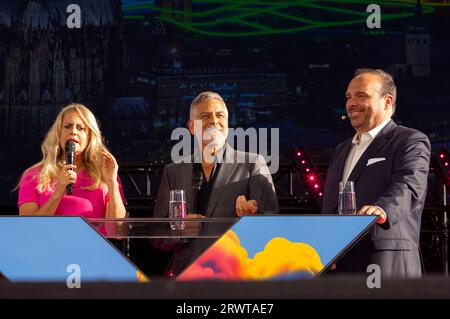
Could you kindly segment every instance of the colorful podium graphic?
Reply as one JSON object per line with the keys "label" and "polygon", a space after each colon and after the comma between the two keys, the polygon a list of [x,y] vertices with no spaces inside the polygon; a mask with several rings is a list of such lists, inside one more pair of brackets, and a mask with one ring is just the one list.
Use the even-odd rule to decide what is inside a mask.
{"label": "colorful podium graphic", "polygon": [[235,280],[273,280],[314,278],[324,271],[368,230],[375,221],[377,217],[369,216],[352,216],[323,215],[319,216],[248,216],[241,219],[182,273],[176,280],[202,280],[206,279]]}
{"label": "colorful podium graphic", "polygon": [[79,217],[0,217],[0,271],[5,277],[13,282],[32,281],[51,281],[65,282],[72,273],[72,269],[79,269],[80,282],[99,281],[121,281],[132,282],[147,281],[146,277],[119,251],[91,227],[88,222]]}
{"label": "colorful podium graphic", "polygon": [[[247,216],[240,219],[184,271],[180,275],[176,280],[277,280],[314,278],[322,273],[366,233],[376,220],[374,216],[305,215],[299,216],[278,216]],[[66,282],[74,269],[79,269],[80,282],[106,281],[148,282],[148,278],[84,219],[76,216],[28,217],[0,217],[0,273],[13,282],[33,281]]]}

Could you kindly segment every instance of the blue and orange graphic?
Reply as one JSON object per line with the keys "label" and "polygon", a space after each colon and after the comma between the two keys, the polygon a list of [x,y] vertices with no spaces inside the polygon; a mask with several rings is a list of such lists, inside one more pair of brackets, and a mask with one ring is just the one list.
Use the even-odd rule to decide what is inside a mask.
{"label": "blue and orange graphic", "polygon": [[190,271],[182,273],[178,280],[209,279],[240,280],[252,280],[290,278],[311,278],[323,269],[323,265],[318,254],[313,247],[303,243],[294,243],[284,238],[280,237],[274,238],[268,242],[263,251],[256,254],[254,258],[249,258],[247,251],[240,243],[238,235],[234,232],[230,230],[214,244],[215,245],[204,254],[190,267]]}
{"label": "blue and orange graphic", "polygon": [[207,250],[176,279],[181,280],[264,280],[309,279],[316,277],[367,230],[374,221],[374,217],[368,216],[323,216],[250,216],[241,218],[233,227]]}

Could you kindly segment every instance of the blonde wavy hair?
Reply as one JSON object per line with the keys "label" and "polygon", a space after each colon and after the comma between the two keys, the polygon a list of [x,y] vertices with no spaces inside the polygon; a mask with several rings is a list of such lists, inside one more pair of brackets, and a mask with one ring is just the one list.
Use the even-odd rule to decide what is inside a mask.
{"label": "blonde wavy hair", "polygon": [[53,188],[53,183],[57,175],[58,171],[62,168],[65,163],[65,158],[63,158],[64,151],[60,145],[60,136],[62,128],[64,116],[69,113],[75,111],[86,125],[89,129],[87,140],[87,145],[82,154],[86,171],[93,179],[94,183],[85,189],[92,190],[98,187],[103,183],[101,170],[102,168],[102,158],[101,154],[103,150],[107,150],[96,119],[92,112],[83,104],[75,103],[71,103],[62,109],[57,116],[53,124],[47,133],[41,147],[43,156],[42,160],[30,167],[29,169],[39,167],[40,171],[38,178],[39,182],[36,189],[40,192]]}

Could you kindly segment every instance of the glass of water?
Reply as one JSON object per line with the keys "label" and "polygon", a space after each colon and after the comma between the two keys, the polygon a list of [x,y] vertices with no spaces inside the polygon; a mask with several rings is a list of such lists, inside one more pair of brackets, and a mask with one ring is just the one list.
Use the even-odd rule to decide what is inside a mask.
{"label": "glass of water", "polygon": [[170,190],[169,209],[169,219],[180,219],[178,220],[170,221],[170,226],[172,230],[184,230],[185,224],[183,220],[186,216],[186,199],[184,190]]}
{"label": "glass of water", "polygon": [[339,185],[339,195],[338,210],[339,214],[344,215],[355,215],[356,213],[356,199],[354,189],[354,182],[352,181],[346,181],[344,182],[340,182]]}

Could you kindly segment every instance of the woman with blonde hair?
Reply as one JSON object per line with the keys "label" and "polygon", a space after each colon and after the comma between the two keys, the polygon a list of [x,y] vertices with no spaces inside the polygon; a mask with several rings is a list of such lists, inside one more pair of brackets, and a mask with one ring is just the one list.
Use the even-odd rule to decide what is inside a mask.
{"label": "woman with blonde hair", "polygon": [[[120,218],[125,217],[126,213],[122,188],[118,173],[118,165],[115,159],[105,146],[95,117],[89,109],[82,104],[72,103],[61,110],[52,126],[49,130],[41,146],[43,156],[42,160],[30,167],[23,173],[19,186],[19,196],[18,203],[20,215],[48,216],[53,215],[78,215],[90,218]],[[66,164],[65,146],[68,141],[72,141],[74,145],[74,164]],[[66,193],[67,187],[70,183],[74,186],[71,194]]]}

